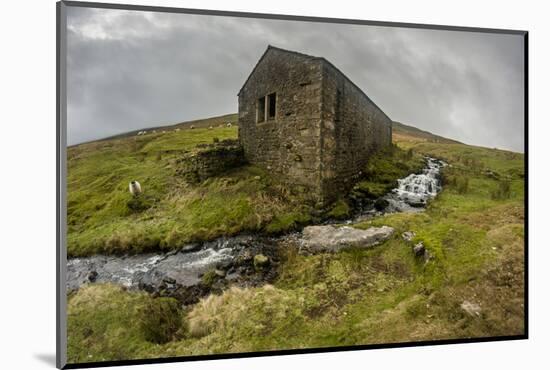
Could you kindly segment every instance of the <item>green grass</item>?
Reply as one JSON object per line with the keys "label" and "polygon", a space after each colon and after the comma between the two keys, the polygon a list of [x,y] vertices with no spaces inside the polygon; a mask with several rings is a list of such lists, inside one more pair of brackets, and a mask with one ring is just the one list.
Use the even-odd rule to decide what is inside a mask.
{"label": "green grass", "polygon": [[[189,242],[209,240],[245,232],[260,232],[274,235],[298,229],[317,220],[319,215],[314,216],[315,202],[311,195],[295,187],[290,189],[262,169],[252,166],[245,166],[226,172],[195,185],[187,184],[182,177],[176,175],[177,161],[186,153],[197,150],[197,145],[213,143],[214,139],[233,139],[237,137],[237,127],[217,127],[174,130],[142,136],[130,136],[84,144],[68,149],[68,256],[85,256],[99,253],[106,254],[140,253],[176,249]],[[353,191],[361,196],[376,197],[384,194],[396,185],[396,179],[420,169],[424,165],[420,155],[393,147],[371,159],[364,172],[364,178]],[[341,219],[347,218],[352,210],[343,198],[327,211],[326,217]],[[128,191],[128,183],[133,180],[139,181],[144,193],[135,199]],[[209,124],[207,119],[201,125]]]}
{"label": "green grass", "polygon": [[341,199],[337,201],[336,201],[333,206],[328,213],[327,212],[328,217],[336,219],[345,219],[349,217],[351,211],[349,206],[346,201],[345,201]]}
{"label": "green grass", "polygon": [[[185,311],[173,313],[172,321],[182,322],[176,331],[170,323],[162,332],[165,342],[147,340],[146,325],[135,325],[146,303],[155,306],[158,300],[141,293],[126,292],[114,287],[97,285],[82,289],[69,299],[69,361],[138,358],[332,346],[523,334],[524,176],[523,155],[504,151],[453,144],[411,140],[397,143],[405,150],[413,147],[415,155],[431,155],[445,160],[451,165],[444,170],[444,191],[428,204],[426,212],[390,214],[355,225],[361,228],[388,225],[396,229],[395,236],[383,244],[369,250],[353,249],[333,254],[301,255],[291,246],[283,252],[278,279],[270,286],[241,289],[233,288],[220,295],[208,297]],[[182,208],[200,216],[195,220],[187,219],[182,233],[196,232],[198,225],[205,225],[205,234],[215,222],[210,210],[193,209],[193,201],[201,194],[211,197],[212,191],[228,181],[224,194],[236,191],[232,207],[242,208],[253,207],[245,199],[269,184],[252,182],[256,169],[244,169],[236,175],[211,180],[180,202]],[[278,215],[271,220],[274,231],[283,229],[300,219],[301,212],[294,216],[291,209],[282,209],[277,202]],[[414,257],[410,246],[399,235],[406,231],[415,231],[414,243],[423,242],[431,257],[428,262]],[[481,315],[472,317],[459,307],[464,300],[481,305]],[[224,205],[214,197],[212,207],[216,209]],[[487,175],[487,169],[499,175],[498,179]],[[380,174],[373,182],[383,183],[384,175]],[[345,206],[337,203],[335,212],[339,213]],[[222,218],[227,228],[231,228],[231,220]],[[250,219],[250,225],[257,225],[258,219]],[[468,179],[468,187],[461,185],[463,179]]]}
{"label": "green grass", "polygon": [[[283,232],[308,222],[310,210],[305,194],[294,194],[287,191],[264,171],[253,166],[246,166],[220,175],[195,186],[189,185],[176,175],[176,161],[186,151],[194,150],[198,144],[212,143],[215,136],[221,140],[237,137],[237,127],[216,127],[212,129],[200,128],[129,137],[108,141],[95,142],[68,148],[68,256],[83,256],[98,253],[116,254],[145,252],[177,248],[190,241],[208,240],[221,236],[250,231]],[[128,191],[128,182],[138,179],[144,191],[138,202]]]}

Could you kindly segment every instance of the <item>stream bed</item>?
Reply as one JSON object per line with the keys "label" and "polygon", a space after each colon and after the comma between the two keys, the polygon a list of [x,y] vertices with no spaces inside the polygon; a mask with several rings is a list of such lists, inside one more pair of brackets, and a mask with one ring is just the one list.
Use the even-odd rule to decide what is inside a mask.
{"label": "stream bed", "polygon": [[[185,304],[195,303],[199,298],[211,291],[221,290],[231,283],[247,286],[254,286],[275,280],[278,262],[278,248],[282,248],[290,242],[294,243],[299,242],[300,233],[292,233],[279,237],[270,237],[258,235],[242,235],[231,237],[222,237],[213,241],[186,245],[176,251],[124,256],[113,256],[97,255],[89,257],[69,259],[67,265],[67,291],[71,292],[88,283],[114,283],[130,289],[138,289],[166,296],[173,296]],[[381,198],[388,204],[383,211],[369,210],[344,223],[351,224],[385,213],[398,212],[418,212],[423,210],[429,200],[436,196],[441,189],[440,171],[446,164],[438,159],[426,157],[426,166],[420,174],[413,174],[398,180],[398,186]],[[268,264],[261,269],[254,265],[254,257],[257,253],[268,257]],[[215,274],[207,286],[204,282],[203,275],[208,272]]]}

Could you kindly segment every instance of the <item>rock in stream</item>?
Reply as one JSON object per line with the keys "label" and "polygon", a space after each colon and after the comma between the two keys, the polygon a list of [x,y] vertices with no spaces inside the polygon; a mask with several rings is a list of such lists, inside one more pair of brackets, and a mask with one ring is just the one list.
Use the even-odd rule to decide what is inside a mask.
{"label": "rock in stream", "polygon": [[377,227],[372,227],[365,230],[357,229],[352,227],[346,226],[322,225],[324,226],[309,226],[303,229],[302,244],[309,252],[323,252],[321,251],[337,252],[344,248],[355,247],[361,247],[365,248],[374,246],[390,238],[394,232],[393,228],[387,226]]}

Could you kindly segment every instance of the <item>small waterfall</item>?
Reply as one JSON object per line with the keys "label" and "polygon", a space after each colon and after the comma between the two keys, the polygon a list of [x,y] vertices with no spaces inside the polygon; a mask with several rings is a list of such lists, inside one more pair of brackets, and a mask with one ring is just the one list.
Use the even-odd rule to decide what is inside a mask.
{"label": "small waterfall", "polygon": [[389,205],[385,211],[388,212],[394,212],[413,211],[418,210],[426,206],[427,201],[435,197],[441,190],[440,171],[446,164],[439,160],[430,157],[426,157],[426,166],[421,174],[412,174],[402,179],[398,179],[398,187],[394,189],[383,198],[388,201]]}

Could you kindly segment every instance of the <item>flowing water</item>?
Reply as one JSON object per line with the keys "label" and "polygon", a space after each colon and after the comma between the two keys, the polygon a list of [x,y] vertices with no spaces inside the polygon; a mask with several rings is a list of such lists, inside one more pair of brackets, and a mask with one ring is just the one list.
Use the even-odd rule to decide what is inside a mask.
{"label": "flowing water", "polygon": [[441,190],[440,171],[446,164],[439,160],[427,157],[426,160],[426,166],[421,174],[412,174],[402,179],[398,179],[398,187],[394,189],[383,198],[389,202],[389,206],[385,210],[385,212],[408,212],[421,210],[426,206],[427,201],[435,197]]}
{"label": "flowing water", "polygon": [[[200,244],[189,244],[176,251],[160,254],[145,254],[129,256],[111,256],[97,255],[89,257],[68,259],[67,268],[67,291],[72,291],[89,282],[109,282],[125,286],[132,289],[143,289],[152,291],[179,286],[188,287],[198,284],[205,272],[224,265],[227,272],[224,278],[228,280],[237,279],[250,265],[251,258],[254,253],[266,253],[288,237],[272,238],[255,235],[243,235],[234,237],[224,237]],[[398,187],[383,197],[389,204],[383,211],[369,211],[346,223],[354,223],[383,213],[396,212],[417,212],[423,210],[428,200],[433,199],[441,189],[440,170],[446,163],[432,158],[426,158],[426,166],[421,174],[412,174],[398,181]],[[248,265],[235,266],[234,261],[245,261]]]}

